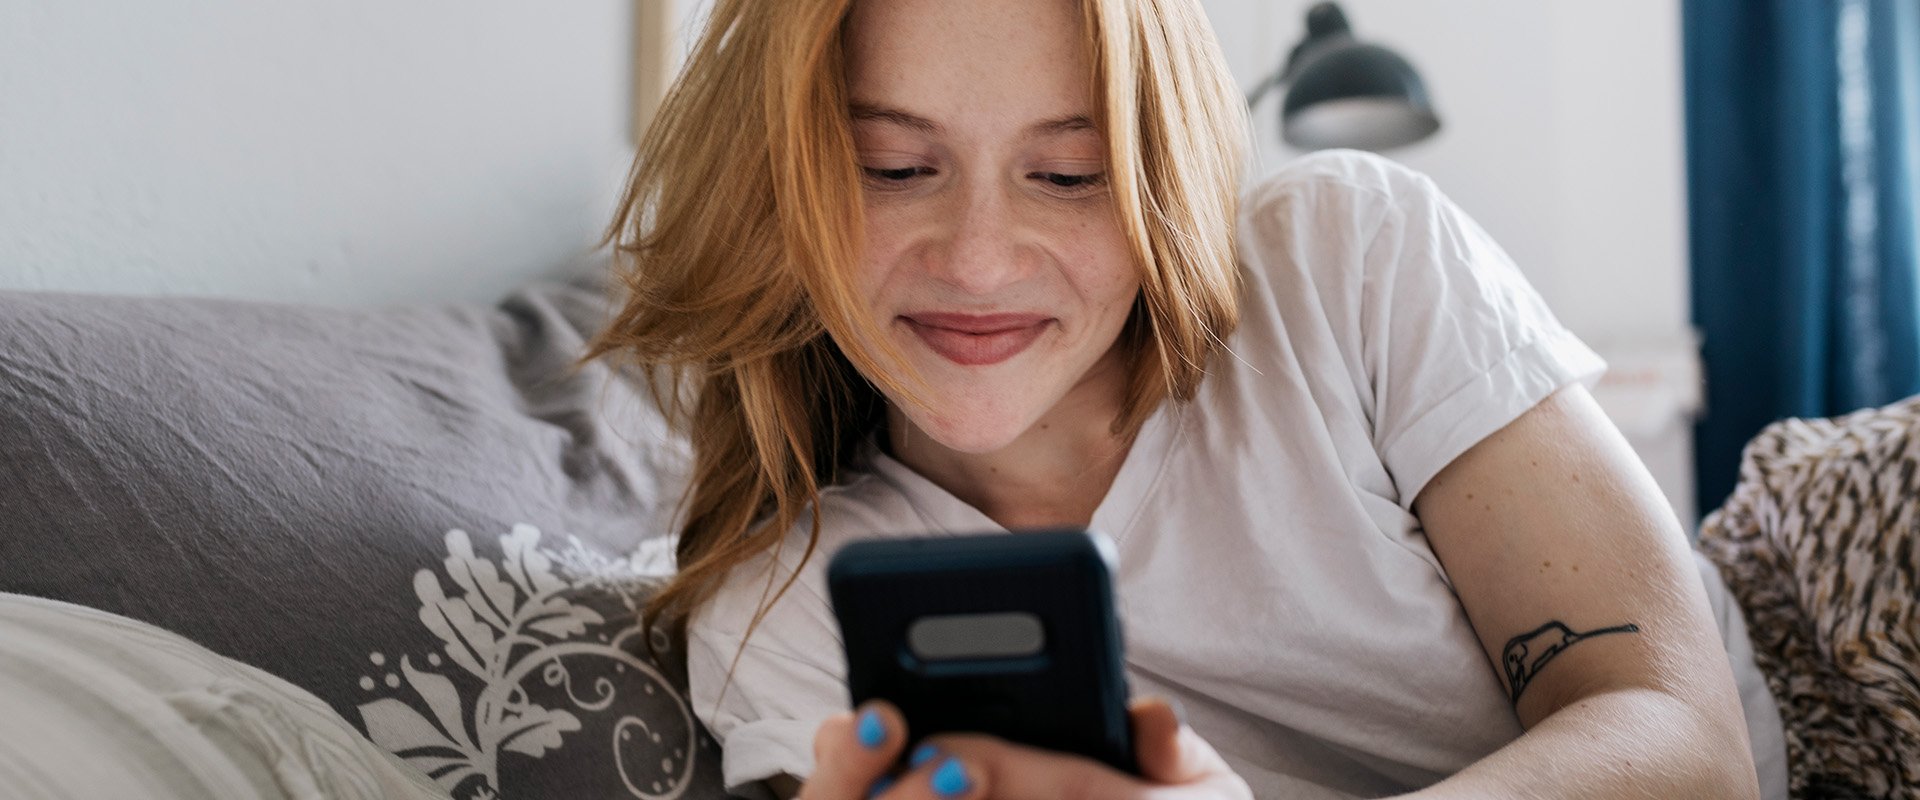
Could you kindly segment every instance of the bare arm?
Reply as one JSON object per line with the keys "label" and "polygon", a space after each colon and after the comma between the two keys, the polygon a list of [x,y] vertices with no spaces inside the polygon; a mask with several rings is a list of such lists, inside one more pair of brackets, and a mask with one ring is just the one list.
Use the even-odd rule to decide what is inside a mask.
{"label": "bare arm", "polygon": [[1461,456],[1420,493],[1414,507],[1490,659],[1502,675],[1526,734],[1483,760],[1411,798],[1477,798],[1515,796],[1538,798],[1757,798],[1758,788],[1734,682],[1681,528],[1645,469],[1582,386],[1556,394]]}

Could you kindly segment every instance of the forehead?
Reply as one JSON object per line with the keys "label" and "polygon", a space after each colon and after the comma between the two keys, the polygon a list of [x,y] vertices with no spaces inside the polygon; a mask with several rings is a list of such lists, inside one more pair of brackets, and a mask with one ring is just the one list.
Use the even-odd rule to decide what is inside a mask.
{"label": "forehead", "polygon": [[847,79],[854,104],[900,108],[948,126],[964,123],[990,124],[995,121],[1018,125],[1074,114],[1090,115],[1091,67],[1084,44],[1078,0],[855,0],[846,29]]}

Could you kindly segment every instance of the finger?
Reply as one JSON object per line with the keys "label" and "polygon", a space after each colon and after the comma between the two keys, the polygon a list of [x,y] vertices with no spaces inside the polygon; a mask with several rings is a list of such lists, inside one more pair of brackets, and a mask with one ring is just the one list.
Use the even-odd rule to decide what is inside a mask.
{"label": "finger", "polygon": [[1183,723],[1179,712],[1168,699],[1155,697],[1135,699],[1129,708],[1133,724],[1136,757],[1142,776],[1154,783],[1185,783],[1197,778],[1197,764],[1183,763],[1180,733]]}
{"label": "finger", "polygon": [[942,748],[935,742],[925,742],[914,750],[908,770],[886,785],[885,790],[874,795],[875,800],[982,800],[991,796],[996,800],[1004,800],[998,793],[989,795],[986,786],[981,783],[977,770],[969,765],[963,757]]}
{"label": "finger", "polygon": [[1130,708],[1135,723],[1136,755],[1143,776],[1154,783],[1173,784],[1188,784],[1231,773],[1231,768],[1212,746],[1201,737],[1185,722],[1185,715],[1177,700],[1162,698],[1148,698],[1135,702]]}
{"label": "finger", "polygon": [[1221,798],[1251,798],[1247,787],[1197,734],[1184,726],[1179,731],[1181,764],[1209,765],[1194,772],[1192,780],[1178,784],[1149,783],[1089,759],[1013,744],[992,737],[971,735],[933,737],[914,753],[916,766],[878,797],[884,800],[1052,800],[1092,798],[1107,800],[1214,800]]}
{"label": "finger", "polygon": [[849,713],[838,714],[824,721],[817,730],[814,743],[815,769],[798,796],[806,800],[862,800],[868,796],[871,786],[888,772],[906,741],[907,731],[904,719],[897,709],[883,701],[871,701]]}
{"label": "finger", "polygon": [[995,800],[1059,800],[1063,798],[1103,798],[1113,800],[1140,798],[1149,787],[1137,779],[1092,760],[1014,744],[984,735],[936,736],[927,742],[935,750],[930,758],[915,752],[922,764],[901,777],[890,792],[881,796],[887,800],[972,800],[991,797]]}

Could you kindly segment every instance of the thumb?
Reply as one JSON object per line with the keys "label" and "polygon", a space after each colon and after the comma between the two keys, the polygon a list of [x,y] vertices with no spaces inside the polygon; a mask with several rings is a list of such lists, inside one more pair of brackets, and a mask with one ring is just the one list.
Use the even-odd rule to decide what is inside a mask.
{"label": "thumb", "polygon": [[1162,784],[1180,784],[1193,782],[1205,778],[1207,765],[1191,745],[1192,732],[1186,730],[1182,713],[1173,700],[1155,697],[1134,700],[1130,705],[1135,741],[1136,757],[1143,777],[1152,782]]}

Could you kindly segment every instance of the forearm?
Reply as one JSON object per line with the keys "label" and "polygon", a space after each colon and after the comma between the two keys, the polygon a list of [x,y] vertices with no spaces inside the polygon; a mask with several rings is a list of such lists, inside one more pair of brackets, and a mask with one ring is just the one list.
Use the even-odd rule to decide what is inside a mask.
{"label": "forearm", "polygon": [[1758,798],[1757,782],[1743,728],[1733,728],[1666,694],[1649,690],[1618,690],[1581,699],[1547,717],[1514,742],[1428,789],[1404,796],[1404,800],[1487,800],[1491,798],[1739,798],[1743,800]]}

